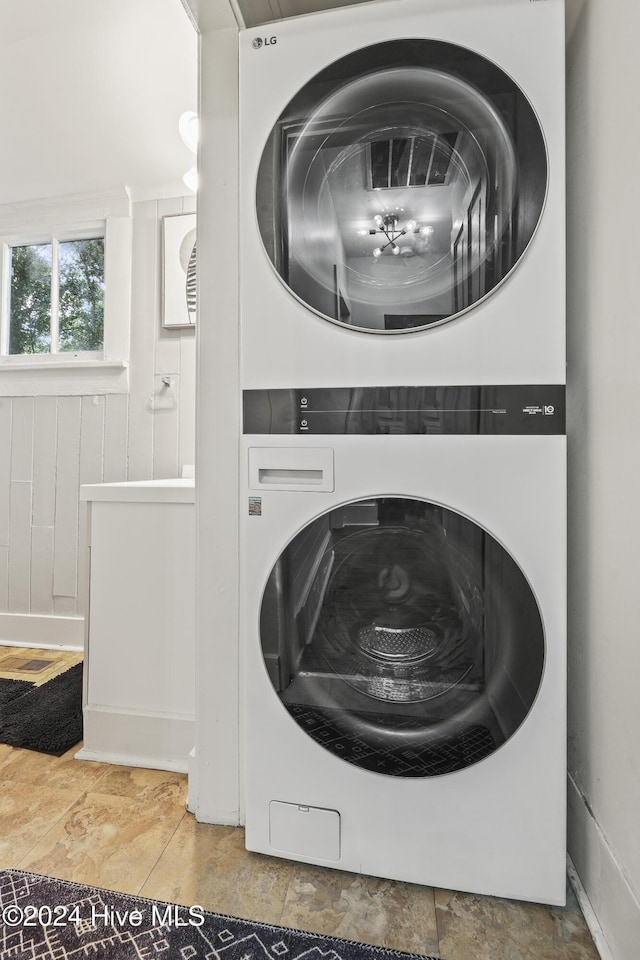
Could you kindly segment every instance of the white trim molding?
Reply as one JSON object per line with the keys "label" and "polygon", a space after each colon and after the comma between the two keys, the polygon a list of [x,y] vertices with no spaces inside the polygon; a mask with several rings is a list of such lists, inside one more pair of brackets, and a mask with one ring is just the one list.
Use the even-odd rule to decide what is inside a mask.
{"label": "white trim molding", "polygon": [[123,188],[103,193],[87,193],[13,203],[0,205],[0,220],[3,236],[9,236],[29,234],[43,230],[52,231],[64,224],[99,220],[103,221],[110,217],[129,217],[131,213],[131,205],[128,190]]}
{"label": "white trim molding", "polygon": [[56,358],[57,362],[11,363],[3,363],[0,359],[0,397],[77,396],[105,395],[110,394],[127,394],[129,389],[129,365],[127,360],[86,360],[82,359],[62,361]]}
{"label": "white trim molding", "polygon": [[82,651],[84,647],[84,618],[27,614],[0,613],[0,646],[17,646],[44,649],[61,649]]}
{"label": "white trim molding", "polygon": [[[238,437],[240,432],[237,226],[238,184],[238,27],[201,34],[201,69],[199,114],[203,119],[199,163],[209,174],[199,189],[197,235],[199,263],[207,263],[207,270],[197,272],[199,317],[215,318],[215,323],[197,323],[198,357],[196,443],[196,528],[197,532],[196,607],[196,747],[188,798],[199,821],[230,824],[242,823],[239,700],[239,616],[238,511],[239,467]],[[221,218],[229,226],[222,237],[217,227]]]}
{"label": "white trim molding", "polygon": [[127,709],[110,706],[87,704],[84,708],[84,746],[75,757],[82,759],[94,760],[116,764],[188,773],[189,755],[192,749],[195,735],[195,718],[191,716]]}

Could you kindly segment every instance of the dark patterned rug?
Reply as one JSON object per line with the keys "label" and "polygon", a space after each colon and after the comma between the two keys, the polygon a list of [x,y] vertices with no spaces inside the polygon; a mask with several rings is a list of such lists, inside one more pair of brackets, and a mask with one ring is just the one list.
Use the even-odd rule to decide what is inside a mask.
{"label": "dark patterned rug", "polygon": [[40,686],[33,686],[27,691],[3,705],[0,711],[0,742],[15,747],[19,747],[59,756],[82,740],[82,664],[79,664]]}
{"label": "dark patterned rug", "polygon": [[0,708],[11,701],[23,695],[26,691],[35,685],[29,681],[0,678]]}
{"label": "dark patterned rug", "polygon": [[415,955],[206,912],[199,906],[185,907],[126,895],[13,870],[0,872],[0,960],[152,960],[303,960],[389,960],[393,958],[409,958]]}

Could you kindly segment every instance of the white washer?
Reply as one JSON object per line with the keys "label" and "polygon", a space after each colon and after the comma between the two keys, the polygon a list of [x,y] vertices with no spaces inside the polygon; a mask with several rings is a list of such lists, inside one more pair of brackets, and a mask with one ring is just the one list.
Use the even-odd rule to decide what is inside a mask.
{"label": "white washer", "polygon": [[[453,388],[280,391],[246,396],[242,468],[241,634],[247,848],[268,854],[381,877],[505,897],[559,904],[565,899],[565,607],[565,453],[563,389],[499,388],[470,390]],[[302,403],[317,435],[286,437],[286,424]]]}
{"label": "white washer", "polygon": [[244,387],[431,384],[565,383],[564,264],[564,0],[390,0],[289,20],[240,34],[241,197],[241,315]]}

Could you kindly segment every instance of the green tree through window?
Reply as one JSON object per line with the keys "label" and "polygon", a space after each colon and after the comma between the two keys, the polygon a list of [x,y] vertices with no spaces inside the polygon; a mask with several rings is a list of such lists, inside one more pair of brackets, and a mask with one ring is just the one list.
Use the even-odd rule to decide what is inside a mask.
{"label": "green tree through window", "polygon": [[92,351],[101,350],[103,346],[104,308],[104,241],[100,239],[62,242],[59,246],[59,350],[64,351]]}
{"label": "green tree through window", "polygon": [[9,321],[9,353],[13,355],[102,350],[104,337],[104,238],[61,241],[54,240],[50,243],[11,247],[11,275]]}
{"label": "green tree through window", "polygon": [[51,348],[51,300],[52,244],[42,244],[40,245],[16,246],[11,249],[11,279],[9,349],[9,354],[35,354],[48,353]]}

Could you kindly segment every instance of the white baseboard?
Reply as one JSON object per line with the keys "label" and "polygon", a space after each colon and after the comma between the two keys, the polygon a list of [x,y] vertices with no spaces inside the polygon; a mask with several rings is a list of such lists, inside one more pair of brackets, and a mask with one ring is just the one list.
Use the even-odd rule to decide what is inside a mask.
{"label": "white baseboard", "polygon": [[83,747],[76,756],[80,759],[94,760],[123,765],[182,772],[188,772],[189,754],[193,747],[195,736],[195,718],[164,714],[154,714],[108,706],[86,705],[83,710],[84,722]]}
{"label": "white baseboard", "polygon": [[188,773],[188,761],[156,760],[145,757],[104,752],[94,752],[83,747],[74,755],[75,759],[120,765],[182,773]]}
{"label": "white baseboard", "polygon": [[25,614],[0,613],[0,646],[30,647],[40,649],[56,649],[82,651],[84,646],[84,618]]}
{"label": "white baseboard", "polygon": [[567,856],[567,874],[588,928],[601,960],[614,960],[601,927],[570,857]]}
{"label": "white baseboard", "polygon": [[637,960],[640,940],[640,902],[631,887],[620,863],[572,777],[568,776],[568,844],[570,863],[575,879],[570,876],[584,914],[591,933],[602,960]]}
{"label": "white baseboard", "polygon": [[190,813],[195,814],[197,792],[197,773],[196,752],[194,747],[190,752],[188,758],[188,788],[187,809]]}

